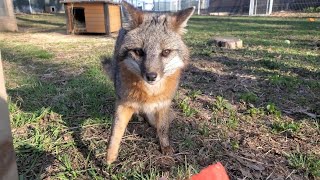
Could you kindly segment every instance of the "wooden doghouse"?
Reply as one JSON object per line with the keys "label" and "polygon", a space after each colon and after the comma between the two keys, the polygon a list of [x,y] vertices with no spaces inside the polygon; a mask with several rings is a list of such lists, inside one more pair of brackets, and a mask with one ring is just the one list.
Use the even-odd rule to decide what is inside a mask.
{"label": "wooden doghouse", "polygon": [[117,32],[121,27],[122,23],[121,22],[121,11],[120,4],[106,0],[97,0],[93,1],[87,0],[66,0],[60,2],[64,4],[67,22],[67,33],[104,33],[109,34],[113,32]]}

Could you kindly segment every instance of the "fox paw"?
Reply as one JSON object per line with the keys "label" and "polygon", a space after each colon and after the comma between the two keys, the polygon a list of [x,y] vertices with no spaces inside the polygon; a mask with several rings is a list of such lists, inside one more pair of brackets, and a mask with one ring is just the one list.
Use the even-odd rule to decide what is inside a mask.
{"label": "fox paw", "polygon": [[174,150],[171,146],[167,146],[165,147],[161,147],[161,150],[164,155],[173,155],[174,151]]}
{"label": "fox paw", "polygon": [[106,158],[106,163],[109,165],[113,163],[117,158],[116,156],[111,156],[107,155]]}

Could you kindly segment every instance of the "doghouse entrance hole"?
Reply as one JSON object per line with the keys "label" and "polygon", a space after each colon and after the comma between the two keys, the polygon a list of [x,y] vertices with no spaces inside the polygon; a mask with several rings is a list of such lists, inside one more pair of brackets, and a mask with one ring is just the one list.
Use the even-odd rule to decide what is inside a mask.
{"label": "doghouse entrance hole", "polygon": [[85,17],[85,13],[84,8],[73,8],[73,19],[74,31],[78,31],[77,32],[81,31],[85,31],[86,26]]}

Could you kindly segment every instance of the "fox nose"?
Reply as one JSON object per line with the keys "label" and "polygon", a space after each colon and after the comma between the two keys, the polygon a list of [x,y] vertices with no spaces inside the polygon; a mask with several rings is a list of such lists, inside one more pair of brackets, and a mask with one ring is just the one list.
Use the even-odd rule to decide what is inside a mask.
{"label": "fox nose", "polygon": [[157,77],[157,73],[153,72],[149,72],[151,73],[146,73],[146,77],[148,81],[155,81]]}

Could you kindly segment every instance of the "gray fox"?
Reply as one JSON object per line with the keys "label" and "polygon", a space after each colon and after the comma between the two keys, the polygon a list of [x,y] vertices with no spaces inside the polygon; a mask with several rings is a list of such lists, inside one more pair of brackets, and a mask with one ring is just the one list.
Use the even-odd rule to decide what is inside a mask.
{"label": "gray fox", "polygon": [[162,153],[170,155],[174,152],[169,143],[169,125],[171,121],[170,112],[170,105],[178,86],[182,70],[187,64],[189,60],[189,52],[187,47],[182,40],[182,36],[185,31],[186,23],[192,15],[194,11],[194,7],[179,11],[175,13],[160,14],[160,13],[143,12],[135,8],[128,3],[123,1],[123,6],[127,12],[129,20],[128,26],[121,29],[116,42],[111,68],[112,73],[107,69],[114,83],[117,99],[115,108],[115,113],[108,146],[106,160],[109,165],[117,159],[120,143],[126,128],[133,114],[138,114],[145,118],[152,126],[156,128]]}

